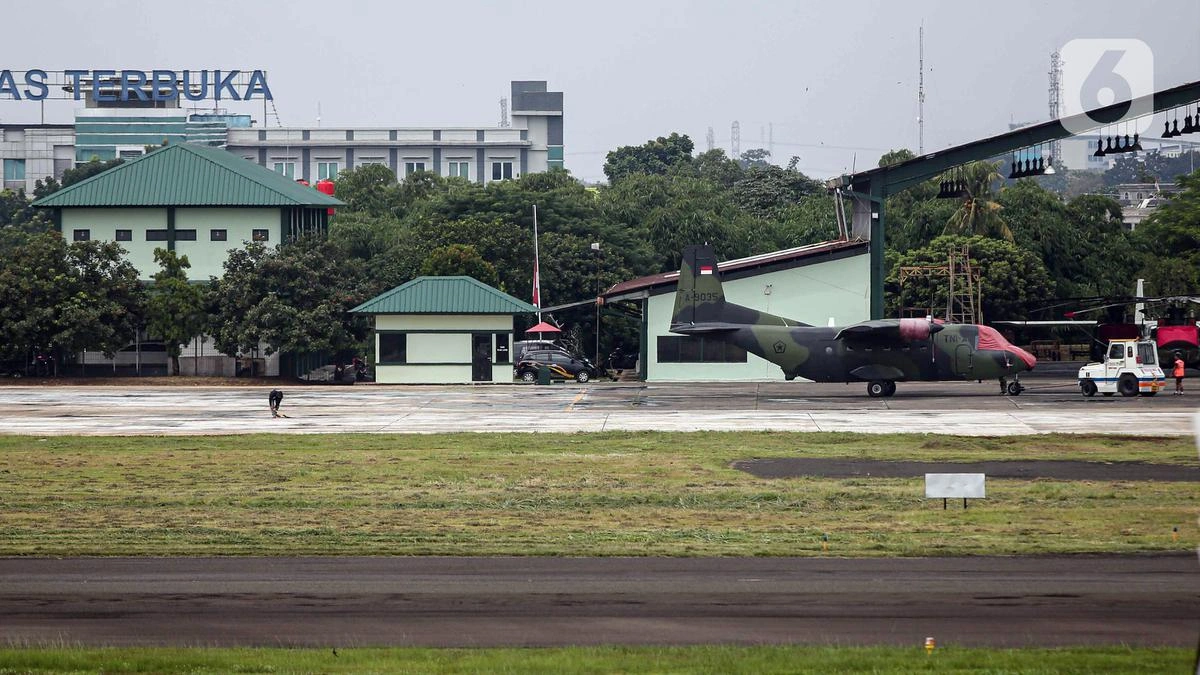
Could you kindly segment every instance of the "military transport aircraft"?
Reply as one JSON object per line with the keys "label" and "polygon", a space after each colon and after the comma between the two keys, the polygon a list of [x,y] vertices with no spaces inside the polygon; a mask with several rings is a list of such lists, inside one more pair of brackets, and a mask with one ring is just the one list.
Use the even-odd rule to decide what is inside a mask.
{"label": "military transport aircraft", "polygon": [[1033,355],[1009,343],[997,330],[987,326],[968,324],[946,324],[924,319],[894,319],[866,321],[843,327],[816,327],[725,301],[715,254],[709,246],[686,246],[683,253],[678,286],[670,330],[683,335],[699,335],[731,343],[780,366],[788,380],[800,377],[819,382],[866,382],[869,397],[893,396],[898,381],[937,381],[999,379],[1002,394],[1019,395],[1023,389],[1017,374],[1033,369],[1037,361]]}

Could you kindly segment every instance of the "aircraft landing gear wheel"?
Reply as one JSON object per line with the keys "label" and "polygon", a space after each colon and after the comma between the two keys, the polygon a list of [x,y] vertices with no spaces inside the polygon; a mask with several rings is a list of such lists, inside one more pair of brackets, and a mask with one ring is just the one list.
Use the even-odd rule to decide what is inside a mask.
{"label": "aircraft landing gear wheel", "polygon": [[885,381],[886,390],[884,394],[885,397],[890,397],[894,395],[896,391],[896,383],[893,381]]}
{"label": "aircraft landing gear wheel", "polygon": [[1092,397],[1097,393],[1097,388],[1094,382],[1086,380],[1080,385],[1082,395],[1089,398]]}
{"label": "aircraft landing gear wheel", "polygon": [[1138,395],[1138,383],[1136,377],[1130,374],[1126,374],[1121,377],[1118,383],[1118,392],[1124,397],[1130,397]]}
{"label": "aircraft landing gear wheel", "polygon": [[1024,389],[1024,388],[1018,381],[1014,381],[1007,385],[1007,391],[1008,395],[1013,396],[1019,396]]}
{"label": "aircraft landing gear wheel", "polygon": [[887,396],[888,386],[888,382],[883,380],[875,380],[868,383],[867,390],[869,397],[875,398]]}

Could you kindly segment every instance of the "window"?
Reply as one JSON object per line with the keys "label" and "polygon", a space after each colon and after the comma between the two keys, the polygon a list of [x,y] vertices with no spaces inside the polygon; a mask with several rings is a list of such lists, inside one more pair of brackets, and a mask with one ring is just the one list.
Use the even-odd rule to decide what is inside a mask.
{"label": "window", "polygon": [[273,169],[275,172],[280,173],[290,178],[295,178],[295,162],[291,161],[280,161],[278,162],[274,162]]}
{"label": "window", "polygon": [[360,160],[359,165],[361,167],[372,165],[376,165],[387,166],[386,161],[384,157],[365,157]]}
{"label": "window", "polygon": [[210,232],[210,241],[227,241],[227,230],[223,229],[211,229]]}
{"label": "window", "polygon": [[452,177],[470,178],[470,163],[465,161],[450,161],[448,175]]}
{"label": "window", "polygon": [[117,157],[124,159],[129,159],[139,157],[143,155],[145,151],[139,150],[120,150]]}
{"label": "window", "polygon": [[117,229],[115,232],[115,240],[119,242],[125,242],[132,241],[132,231],[128,229]]}
{"label": "window", "polygon": [[1110,349],[1109,355],[1109,359],[1121,359],[1123,352],[1123,346],[1120,344],[1113,344]]}
{"label": "window", "polygon": [[405,177],[416,172],[421,172],[425,171],[425,163],[421,162],[405,161]]}
{"label": "window", "polygon": [[407,335],[403,333],[381,333],[379,336],[379,364],[402,364],[407,363],[406,354],[406,341]]}
{"label": "window", "polygon": [[193,229],[182,229],[176,230],[175,237],[176,241],[196,241],[197,230]]}
{"label": "window", "polygon": [[497,333],[494,335],[495,349],[495,362],[499,364],[505,364],[510,363],[509,336],[505,333]]}
{"label": "window", "polygon": [[492,180],[510,179],[513,177],[511,161],[505,161],[501,162],[492,162]]}
{"label": "window", "polygon": [[265,229],[254,229],[252,232],[252,240],[256,242],[264,242],[269,241],[269,230]]}
{"label": "window", "polygon": [[25,180],[25,159],[5,159],[3,162],[3,180],[8,181]]}
{"label": "window", "polygon": [[1137,346],[1139,362],[1144,365],[1157,365],[1157,351],[1154,344],[1143,342],[1139,342]]}
{"label": "window", "polygon": [[73,232],[73,240],[78,242],[83,241],[90,241],[90,230],[86,229],[75,229]]}
{"label": "window", "polygon": [[695,337],[659,336],[657,346],[659,363],[744,363],[748,360],[746,351],[738,346],[717,340]]}
{"label": "window", "polygon": [[146,241],[167,241],[167,229],[151,229],[146,231]]}
{"label": "window", "polygon": [[336,178],[339,171],[339,164],[335,161],[319,161],[317,166],[318,168],[318,180],[327,179],[332,180]]}

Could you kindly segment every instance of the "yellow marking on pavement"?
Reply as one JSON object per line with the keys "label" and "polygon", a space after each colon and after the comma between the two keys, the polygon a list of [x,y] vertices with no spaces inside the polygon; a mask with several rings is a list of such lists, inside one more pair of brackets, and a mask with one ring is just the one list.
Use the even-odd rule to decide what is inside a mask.
{"label": "yellow marking on pavement", "polygon": [[565,411],[569,412],[573,411],[573,407],[586,395],[586,391],[581,391],[575,398],[571,403],[566,406]]}

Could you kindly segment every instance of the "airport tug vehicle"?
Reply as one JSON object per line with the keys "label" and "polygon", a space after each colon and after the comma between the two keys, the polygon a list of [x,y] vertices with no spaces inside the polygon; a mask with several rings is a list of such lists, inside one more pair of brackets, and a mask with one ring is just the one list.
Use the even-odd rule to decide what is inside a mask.
{"label": "airport tug vehicle", "polygon": [[1116,392],[1126,397],[1155,395],[1166,386],[1165,375],[1158,363],[1156,344],[1152,341],[1125,339],[1110,341],[1104,361],[1099,363],[1089,363],[1079,369],[1078,380],[1081,393],[1090,398],[1098,392],[1106,396],[1113,396]]}

